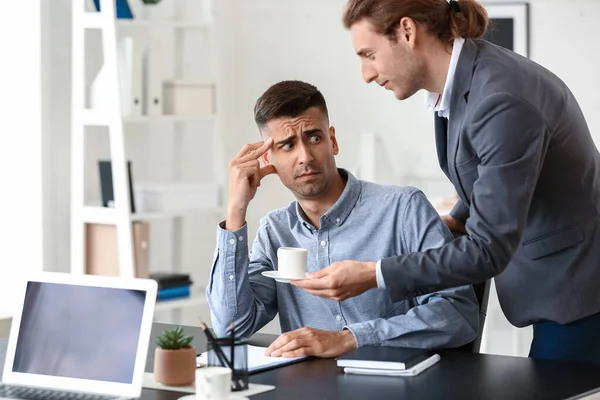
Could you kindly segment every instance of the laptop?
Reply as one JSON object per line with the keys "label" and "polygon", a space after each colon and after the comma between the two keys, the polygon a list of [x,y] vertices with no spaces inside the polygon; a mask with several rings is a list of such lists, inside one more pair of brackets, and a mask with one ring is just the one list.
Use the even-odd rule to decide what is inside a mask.
{"label": "laptop", "polygon": [[126,399],[137,398],[141,395],[142,385],[157,292],[157,285],[154,280],[57,273],[44,273],[22,282],[22,297],[12,323],[0,389],[0,399],[45,399]]}

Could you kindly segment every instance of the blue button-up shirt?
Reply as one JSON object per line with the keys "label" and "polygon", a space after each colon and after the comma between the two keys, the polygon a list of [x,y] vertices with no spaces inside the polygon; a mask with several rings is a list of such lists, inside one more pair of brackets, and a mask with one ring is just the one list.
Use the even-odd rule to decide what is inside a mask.
{"label": "blue button-up shirt", "polygon": [[299,288],[286,283],[279,283],[260,272],[278,270],[277,248],[282,247],[300,247],[308,249],[307,272],[321,270],[339,260],[374,261],[394,256],[438,247],[452,239],[451,233],[421,191],[411,187],[386,186],[358,180],[345,170],[339,169],[340,174],[348,180],[344,191],[332,208],[320,217],[320,230],[311,225],[297,202],[293,202],[287,207],[270,212],[262,220],[250,253],[246,226],[234,231],[225,231],[223,221],[217,229],[217,247],[207,293],[211,311],[213,327],[218,335],[227,335],[232,321],[241,336],[251,336],[279,314],[281,329],[285,332],[305,327],[334,331],[349,329],[354,335],[358,345],[384,345],[429,348],[460,346],[474,340],[478,329],[478,305],[472,288],[467,286],[426,294],[406,301],[392,302],[385,289],[376,288],[342,302],[314,296]]}

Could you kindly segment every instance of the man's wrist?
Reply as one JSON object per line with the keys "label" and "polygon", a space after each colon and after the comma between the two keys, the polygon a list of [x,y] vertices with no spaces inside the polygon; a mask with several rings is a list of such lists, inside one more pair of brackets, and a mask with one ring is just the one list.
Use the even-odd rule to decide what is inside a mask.
{"label": "man's wrist", "polygon": [[358,347],[356,339],[353,333],[348,329],[343,329],[343,330],[339,332],[341,337],[341,342],[343,346],[346,351],[350,351],[355,349]]}
{"label": "man's wrist", "polygon": [[369,285],[369,288],[376,288],[378,287],[377,276],[377,262],[365,262],[366,268],[367,281]]}
{"label": "man's wrist", "polygon": [[229,206],[227,212],[225,224],[225,229],[229,231],[234,231],[240,228],[245,225],[246,219],[246,214],[247,208],[241,208]]}

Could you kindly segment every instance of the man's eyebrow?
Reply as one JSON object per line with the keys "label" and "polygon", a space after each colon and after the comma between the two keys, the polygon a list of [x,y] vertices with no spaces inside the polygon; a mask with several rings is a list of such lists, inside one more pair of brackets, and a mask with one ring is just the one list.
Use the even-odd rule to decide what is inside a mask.
{"label": "man's eyebrow", "polygon": [[[286,138],[275,143],[276,146],[284,145],[290,143],[294,141],[296,137],[295,135],[291,135]],[[313,128],[315,129],[311,129],[303,131],[302,134],[304,136],[311,136],[315,134],[322,134],[322,130],[318,128]]]}
{"label": "man's eyebrow", "polygon": [[318,128],[316,128],[314,129],[306,130],[302,132],[303,136],[311,136],[317,133],[322,134],[322,130]]}
{"label": "man's eyebrow", "polygon": [[290,143],[295,139],[295,135],[291,135],[286,138],[282,140],[275,143],[275,145],[279,146],[280,145],[284,145]]}
{"label": "man's eyebrow", "polygon": [[363,48],[356,52],[356,54],[362,57],[366,57],[367,54],[372,52],[373,50],[369,48]]}

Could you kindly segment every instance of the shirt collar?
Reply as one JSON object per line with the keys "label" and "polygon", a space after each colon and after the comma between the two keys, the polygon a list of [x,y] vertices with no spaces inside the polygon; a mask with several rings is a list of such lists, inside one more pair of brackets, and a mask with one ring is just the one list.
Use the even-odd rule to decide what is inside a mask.
{"label": "shirt collar", "polygon": [[438,113],[438,116],[448,118],[450,113],[450,103],[452,95],[455,74],[458,61],[465,40],[462,38],[456,38],[454,40],[451,58],[444,88],[440,99],[440,94],[426,91],[426,103],[430,110]]}
{"label": "shirt collar", "polygon": [[[326,213],[321,216],[320,220],[321,228],[327,225],[327,222],[340,226],[342,225],[351,212],[359,198],[361,193],[362,187],[359,180],[354,177],[351,173],[344,169],[338,167],[338,172],[342,178],[348,180],[342,194],[331,208]],[[289,205],[288,210],[291,214],[297,216],[298,220],[302,222],[306,226],[311,226],[309,222],[307,222],[306,217],[298,202],[294,201]]]}

